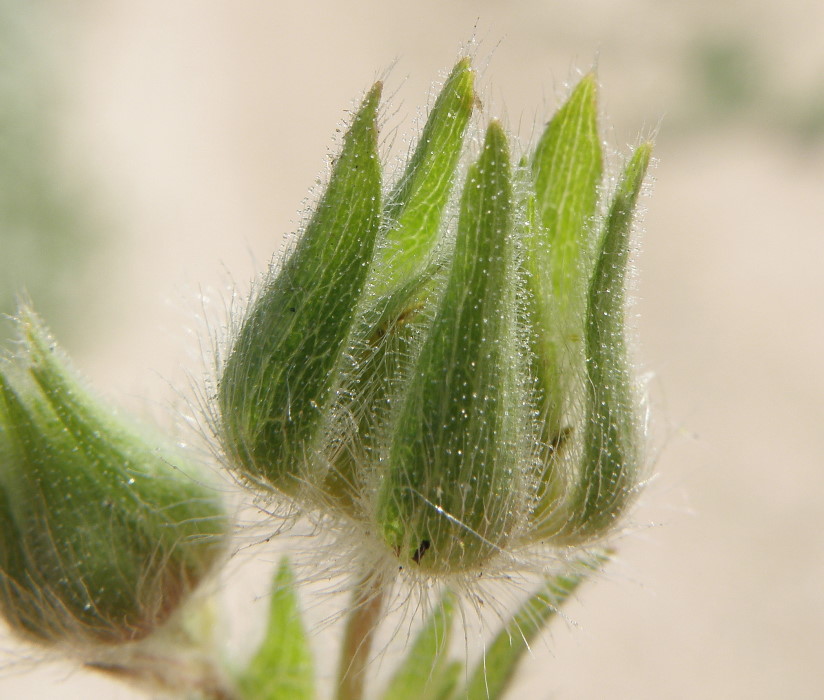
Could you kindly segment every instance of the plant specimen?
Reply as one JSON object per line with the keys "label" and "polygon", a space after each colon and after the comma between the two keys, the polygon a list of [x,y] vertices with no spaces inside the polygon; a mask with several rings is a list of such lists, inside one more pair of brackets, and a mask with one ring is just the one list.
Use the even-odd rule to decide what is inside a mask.
{"label": "plant specimen", "polygon": [[[352,585],[335,694],[338,700],[423,698],[497,698],[505,692],[521,653],[583,579],[608,558],[608,543],[639,490],[644,474],[642,395],[627,348],[625,296],[634,210],[651,156],[650,143],[639,145],[614,183],[605,178],[594,74],[584,76],[548,124],[536,146],[519,156],[500,121],[472,122],[479,105],[470,60],[462,59],[449,74],[407,162],[393,181],[385,182],[377,135],[382,84],[373,86],[354,113],[323,192],[287,254],[273,264],[238,323],[218,366],[210,420],[228,472],[261,499],[279,503],[338,537]],[[300,615],[292,568],[284,561],[276,575],[267,634],[249,664],[238,670],[213,662],[192,633],[193,589],[223,561],[230,529],[217,495],[182,462],[110,418],[74,381],[35,314],[24,309],[18,318],[23,350],[0,366],[0,519],[0,609],[14,629],[36,642],[69,648],[87,664],[160,686],[173,695],[266,700],[315,697],[310,645]],[[501,578],[528,569],[544,581],[508,619],[475,670],[449,658],[449,630],[462,596],[484,578]],[[393,592],[410,587],[442,594],[386,688],[365,688],[372,641]]]}

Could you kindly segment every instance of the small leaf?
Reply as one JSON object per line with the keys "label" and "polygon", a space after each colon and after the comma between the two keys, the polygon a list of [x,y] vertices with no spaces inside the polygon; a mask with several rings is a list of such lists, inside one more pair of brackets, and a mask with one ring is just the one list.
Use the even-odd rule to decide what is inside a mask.
{"label": "small leaf", "polygon": [[336,368],[349,337],[357,303],[363,291],[380,222],[381,200],[381,176],[377,148],[376,116],[381,89],[380,82],[367,95],[346,136],[327,189],[302,236],[278,275],[267,283],[251,309],[235,341],[220,382],[218,401],[221,415],[224,446],[243,476],[253,481],[262,480],[285,491],[292,492],[305,474],[316,436],[323,425],[338,375]]}
{"label": "small leaf", "polygon": [[590,560],[579,562],[580,569],[571,574],[554,576],[548,579],[537,592],[524,603],[496,636],[492,643],[487,646],[483,657],[470,676],[465,695],[460,697],[470,700],[496,700],[503,697],[513,679],[518,665],[530,645],[553,618],[566,601],[592,572],[599,570],[608,559],[609,553],[595,554]]}
{"label": "small leaf", "polygon": [[244,700],[310,700],[315,697],[312,655],[303,625],[295,588],[295,580],[287,559],[283,558],[274,579],[267,629],[264,639],[254,657],[237,680]]}
{"label": "small leaf", "polygon": [[500,550],[510,534],[519,510],[514,506],[520,496],[517,445],[520,400],[516,395],[515,300],[512,184],[507,140],[500,123],[491,123],[480,158],[469,170],[462,200],[453,263],[444,296],[409,383],[390,450],[388,469],[379,494],[378,521],[386,541],[404,563],[429,571],[456,571],[478,565]]}
{"label": "small leaf", "polygon": [[460,663],[456,669],[454,664],[449,662],[447,656],[449,650],[454,609],[454,604],[448,593],[431,614],[398,668],[395,672],[382,696],[383,700],[438,700],[451,691],[457,683],[456,672],[460,672]]}

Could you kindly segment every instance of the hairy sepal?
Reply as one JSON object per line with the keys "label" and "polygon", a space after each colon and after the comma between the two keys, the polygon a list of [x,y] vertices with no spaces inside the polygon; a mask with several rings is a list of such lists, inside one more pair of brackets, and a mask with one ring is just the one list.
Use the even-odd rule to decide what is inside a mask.
{"label": "hairy sepal", "polygon": [[489,128],[480,158],[469,170],[462,199],[453,261],[445,293],[414,370],[403,405],[397,417],[388,460],[388,470],[380,487],[377,516],[383,539],[403,565],[429,572],[450,573],[481,567],[507,545],[522,505],[522,475],[518,448],[519,418],[517,388],[518,355],[516,351],[513,203],[508,143],[501,125],[494,121]]}
{"label": "hairy sepal", "polygon": [[350,517],[357,517],[364,504],[361,496],[372,473],[366,468],[385,439],[390,409],[411,367],[422,337],[432,319],[432,307],[443,287],[438,250],[442,247],[445,219],[463,147],[464,138],[474,105],[474,74],[467,58],[455,64],[430,112],[410,161],[387,199],[382,218],[383,232],[353,332],[350,354],[354,359],[354,365],[343,381],[338,404],[335,408],[336,424],[332,439],[328,473],[320,491],[330,507]]}
{"label": "hairy sepal", "polygon": [[222,441],[234,469],[245,479],[294,495],[311,477],[316,440],[324,429],[340,373],[340,366],[370,267],[381,219],[381,169],[377,151],[377,113],[382,84],[377,83],[365,98],[344,139],[342,150],[333,167],[329,183],[297,245],[274,278],[267,281],[244,321],[234,341],[219,382],[218,401]]}
{"label": "hairy sepal", "polygon": [[549,121],[529,164],[534,192],[529,213],[524,259],[527,287],[526,307],[536,408],[540,422],[539,451],[542,473],[535,518],[546,522],[570,490],[569,473],[565,460],[571,451],[565,443],[581,420],[585,357],[584,334],[586,290],[598,234],[595,218],[603,160],[597,122],[597,84],[594,74],[588,74],[578,84],[567,101]]}
{"label": "hairy sepal", "polygon": [[636,495],[644,462],[642,421],[639,414],[641,403],[633,366],[628,353],[626,333],[626,287],[630,259],[633,215],[652,153],[652,144],[646,143],[638,147],[626,167],[610,206],[599,244],[593,272],[588,286],[585,331],[586,363],[586,419],[584,425],[583,452],[575,486],[566,508],[565,524],[554,539],[567,544],[592,542],[608,533]]}

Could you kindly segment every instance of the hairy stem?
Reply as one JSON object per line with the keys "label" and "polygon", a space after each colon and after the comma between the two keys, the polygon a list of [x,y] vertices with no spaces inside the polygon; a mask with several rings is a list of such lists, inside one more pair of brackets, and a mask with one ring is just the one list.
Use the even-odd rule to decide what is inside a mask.
{"label": "hairy stem", "polygon": [[338,687],[336,700],[362,700],[365,682],[365,671],[369,660],[373,639],[379,623],[385,595],[385,584],[378,576],[366,574],[353,593],[352,608],[347,620],[338,674]]}

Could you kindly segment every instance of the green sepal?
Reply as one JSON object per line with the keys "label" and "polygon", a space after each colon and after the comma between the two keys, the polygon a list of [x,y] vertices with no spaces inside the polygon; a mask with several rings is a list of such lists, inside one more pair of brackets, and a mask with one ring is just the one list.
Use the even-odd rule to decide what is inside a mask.
{"label": "green sepal", "polygon": [[588,291],[585,333],[586,352],[587,406],[582,464],[569,512],[568,523],[559,537],[568,542],[591,541],[609,530],[635,494],[643,458],[643,436],[636,385],[626,343],[625,292],[631,242],[633,215],[652,153],[652,144],[646,143],[637,148],[626,167],[608,213]]}
{"label": "green sepal", "polygon": [[106,481],[115,489],[121,489],[125,477],[129,488],[118,495],[122,504],[138,508],[148,525],[157,529],[158,544],[168,551],[178,545],[180,555],[186,557],[190,546],[195,545],[193,567],[202,556],[196,549],[216,536],[218,544],[228,528],[228,522],[215,491],[208,487],[198,469],[181,461],[181,456],[162,456],[156,445],[150,444],[123,422],[117,419],[109,408],[94,400],[70,374],[52,338],[33,312],[23,309],[18,316],[27,353],[29,373],[66,431],[76,443],[82,455],[100,469],[92,478],[97,484]]}
{"label": "green sepal", "polygon": [[353,516],[359,506],[357,494],[363,490],[363,464],[368,463],[383,439],[387,407],[410,368],[410,358],[415,356],[419,338],[431,320],[431,301],[442,287],[437,252],[441,240],[444,216],[452,189],[467,127],[475,101],[473,72],[468,59],[461,59],[447,79],[428,117],[415,150],[400,179],[387,199],[383,214],[384,235],[372,268],[362,308],[354,330],[351,354],[356,360],[357,370],[347,377],[342,392],[342,405],[334,412],[347,419],[340,425],[326,480],[320,490],[331,507]]}
{"label": "green sepal", "polygon": [[247,667],[238,675],[237,682],[242,700],[312,700],[315,696],[313,658],[302,620],[300,608],[295,586],[295,579],[287,559],[283,558],[274,578],[267,626],[264,639]]}
{"label": "green sepal", "polygon": [[505,694],[525,653],[559,611],[561,607],[577,589],[592,573],[600,570],[609,558],[609,552],[594,554],[591,558],[577,562],[576,568],[572,573],[556,575],[548,578],[540,588],[525,601],[485,649],[483,657],[470,675],[465,694],[456,696],[468,700],[497,700]]}
{"label": "green sepal", "polygon": [[465,674],[465,666],[462,662],[455,660],[445,662],[441,675],[441,679],[436,693],[432,695],[432,700],[461,700],[459,693],[461,682]]}
{"label": "green sepal", "polygon": [[372,275],[373,293],[377,298],[405,285],[419,274],[431,261],[433,252],[440,239],[443,214],[451,192],[457,166],[462,151],[463,141],[475,100],[474,75],[468,58],[463,58],[455,66],[446,81],[430,113],[415,150],[402,176],[387,199],[384,216],[387,228]]}
{"label": "green sepal", "polygon": [[507,138],[499,122],[489,126],[480,159],[469,169],[461,205],[453,261],[444,295],[411,377],[405,398],[396,418],[386,474],[379,490],[377,516],[381,534],[403,564],[431,572],[454,571],[479,566],[500,550],[511,534],[521,498],[518,446],[517,355],[514,312],[515,294],[512,186]]}
{"label": "green sepal", "polygon": [[325,424],[340,372],[340,365],[368,273],[381,220],[381,171],[377,149],[377,113],[382,85],[378,82],[365,98],[344,139],[342,150],[335,162],[329,184],[303,233],[277,275],[267,282],[250,309],[234,342],[220,380],[218,397],[223,445],[241,477],[293,493],[307,476],[313,457],[314,443]]}
{"label": "green sepal", "polygon": [[578,84],[567,101],[552,118],[538,143],[530,164],[534,189],[528,208],[528,231],[524,263],[528,290],[526,306],[531,354],[531,373],[542,430],[540,437],[540,459],[543,471],[535,514],[538,520],[547,521],[568,489],[567,472],[559,464],[559,454],[570,428],[582,418],[577,415],[585,362],[583,344],[586,291],[598,229],[594,223],[603,168],[603,160],[597,124],[597,83],[594,74],[588,74]]}
{"label": "green sepal", "polygon": [[385,436],[393,402],[404,379],[408,374],[423,332],[431,319],[427,297],[437,285],[432,279],[433,265],[384,298],[361,316],[356,336],[359,340],[352,350],[352,356],[356,358],[356,370],[344,378],[339,404],[333,414],[339,417],[338,436],[333,442],[334,449],[329,456],[329,467],[319,492],[328,508],[357,518],[363,506],[361,496],[371,473],[364,465],[372,464]]}
{"label": "green sepal", "polygon": [[579,82],[567,101],[554,115],[538,143],[531,161],[535,190],[536,220],[549,244],[537,247],[529,253],[537,258],[537,267],[551,266],[542,275],[541,286],[547,285],[546,298],[558,298],[561,304],[575,304],[587,277],[585,268],[590,267],[598,230],[593,226],[603,168],[603,159],[597,123],[597,79],[591,72]]}
{"label": "green sepal", "polygon": [[535,199],[532,231],[527,240],[525,263],[527,274],[529,314],[531,329],[530,339],[534,357],[532,370],[537,382],[542,404],[541,411],[546,418],[548,444],[557,438],[565,426],[565,413],[569,408],[569,370],[574,372],[583,348],[582,320],[591,261],[598,231],[594,223],[603,167],[597,120],[597,84],[594,74],[588,74],[578,84],[567,101],[552,118],[538,144],[531,162]]}
{"label": "green sepal", "polygon": [[16,632],[46,643],[119,643],[144,638],[169,618],[224,556],[229,523],[216,492],[202,481],[202,475],[179,454],[152,441],[104,408],[73,378],[51,338],[34,315],[24,309],[18,319],[24,353],[17,361],[5,360],[0,368],[0,563],[0,611]]}
{"label": "green sepal", "polygon": [[448,656],[454,612],[454,601],[448,592],[428,617],[405,656],[394,673],[381,697],[385,700],[439,700],[450,695],[457,684],[462,665],[450,662]]}

